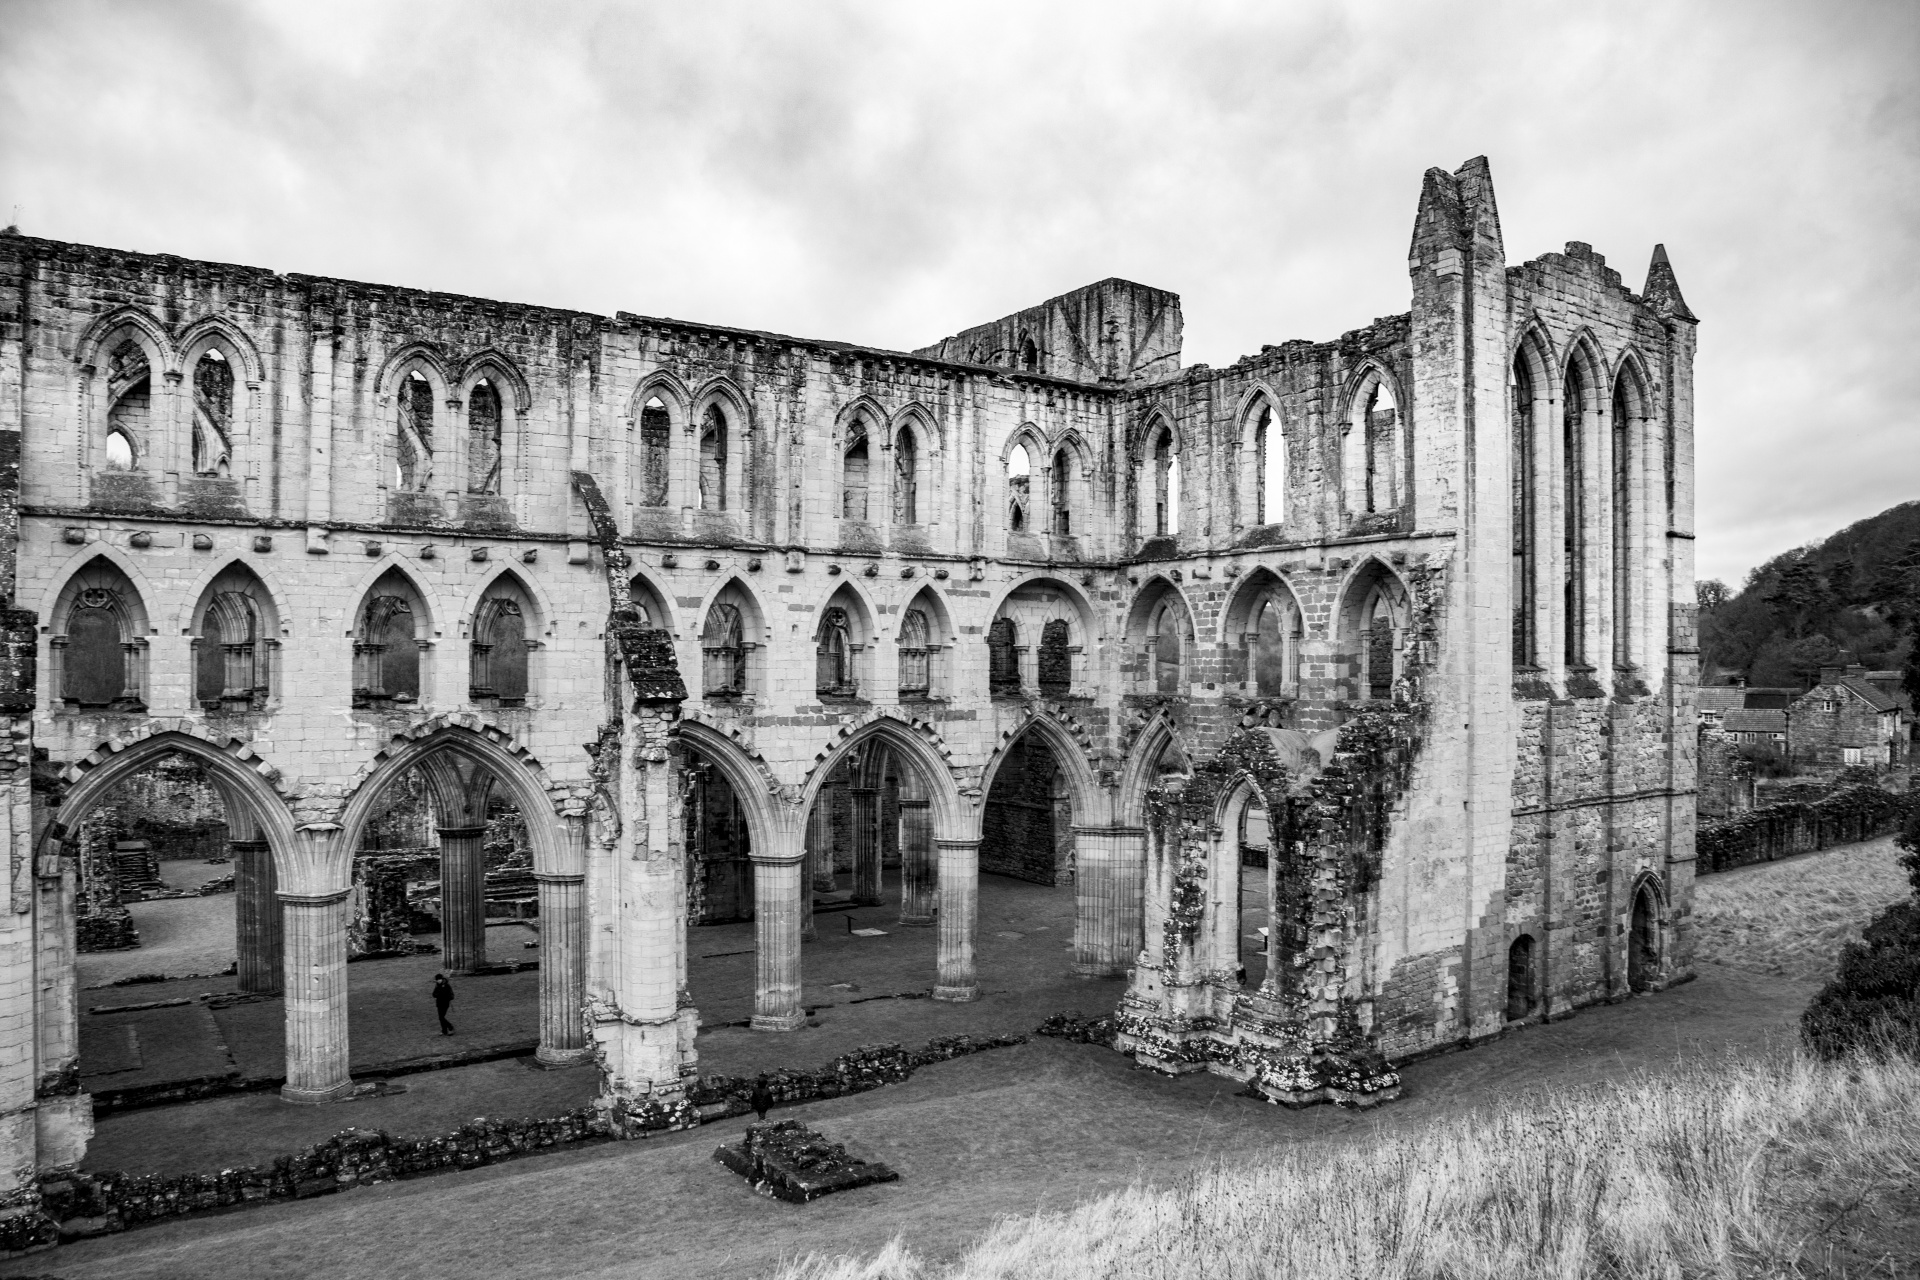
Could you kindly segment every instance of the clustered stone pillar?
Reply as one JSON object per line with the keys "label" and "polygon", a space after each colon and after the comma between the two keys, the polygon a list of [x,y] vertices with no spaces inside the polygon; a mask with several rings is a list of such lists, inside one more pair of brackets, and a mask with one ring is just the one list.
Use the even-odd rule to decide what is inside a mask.
{"label": "clustered stone pillar", "polygon": [[485,865],[482,844],[485,826],[438,828],[441,844],[441,902],[443,969],[459,972],[475,972],[487,966],[486,940]]}
{"label": "clustered stone pillar", "polygon": [[900,925],[925,926],[934,924],[938,880],[933,851],[930,805],[926,800],[903,798],[899,801],[900,821],[900,854],[902,887]]}
{"label": "clustered stone pillar", "polygon": [[853,894],[855,903],[862,906],[878,905],[881,900],[881,849],[878,830],[879,814],[878,791],[865,788],[853,788],[851,792],[851,829],[853,848]]}
{"label": "clustered stone pillar", "polygon": [[1075,953],[1075,972],[1082,976],[1093,978],[1125,975],[1141,948],[1145,857],[1145,831],[1137,828],[1101,827],[1074,827],[1073,832],[1077,851]]}
{"label": "clustered stone pillar", "polygon": [[284,965],[283,922],[271,849],[267,841],[258,839],[231,839],[228,844],[234,870],[238,987],[243,993],[268,994],[281,991]]}
{"label": "clustered stone pillar", "polygon": [[347,941],[350,889],[326,893],[281,893],[284,921],[286,1080],[280,1095],[291,1102],[320,1103],[350,1093],[347,986]]}
{"label": "clustered stone pillar", "polygon": [[808,818],[806,843],[811,862],[812,889],[818,892],[829,893],[836,891],[832,822],[833,788],[827,785],[816,796]]}
{"label": "clustered stone pillar", "polygon": [[584,874],[535,873],[538,884],[541,949],[539,978],[540,992],[540,1042],[535,1059],[547,1066],[569,1066],[589,1059],[592,1053],[582,1013],[586,950]]}
{"label": "clustered stone pillar", "polygon": [[979,840],[938,840],[938,975],[932,998],[937,1000],[961,1002],[979,998],[975,966],[974,944],[977,892]]}
{"label": "clustered stone pillar", "polygon": [[805,1024],[802,994],[800,933],[804,859],[799,857],[755,856],[753,861],[756,937],[756,987],[752,1029],[763,1031],[791,1031]]}

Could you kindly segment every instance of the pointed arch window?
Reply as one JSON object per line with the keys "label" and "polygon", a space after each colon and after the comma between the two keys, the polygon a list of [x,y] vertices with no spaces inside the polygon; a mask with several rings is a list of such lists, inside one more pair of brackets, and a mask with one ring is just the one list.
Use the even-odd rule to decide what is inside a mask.
{"label": "pointed arch window", "polygon": [[231,470],[231,441],[234,399],[234,377],[230,364],[216,347],[203,353],[194,365],[194,418],[192,448],[192,467],[196,475],[228,477]]}
{"label": "pointed arch window", "polygon": [[992,622],[988,633],[990,694],[1018,694],[1021,690],[1021,678],[1018,659],[1016,626],[1012,619],[1003,617]]}
{"label": "pointed arch window", "polygon": [[502,455],[502,402],[497,390],[489,380],[483,378],[470,389],[468,397],[468,492],[476,494],[498,494],[501,490]]}
{"label": "pointed arch window", "polygon": [[269,656],[259,604],[243,591],[222,591],[214,595],[206,608],[196,646],[196,698],[205,711],[245,711],[265,708],[270,693]]}
{"label": "pointed arch window", "polygon": [[470,650],[470,699],[494,699],[502,706],[524,706],[529,684],[529,649],[525,617],[519,602],[509,597],[497,594],[484,600],[476,615]]}
{"label": "pointed arch window", "polygon": [[1369,368],[1355,392],[1350,418],[1343,429],[1342,463],[1348,511],[1357,516],[1390,512],[1403,505],[1403,421],[1392,390],[1379,368]]}
{"label": "pointed arch window", "polygon": [[916,438],[911,429],[903,428],[896,437],[894,453],[894,483],[892,500],[894,523],[911,524],[919,523],[918,462],[919,458]]}
{"label": "pointed arch window", "polygon": [[1399,624],[1392,600],[1385,589],[1376,586],[1363,603],[1361,615],[1360,647],[1362,696],[1379,702],[1395,698],[1401,638]]}
{"label": "pointed arch window", "polygon": [[1296,693],[1299,673],[1299,615],[1290,598],[1271,591],[1261,598],[1254,607],[1246,638],[1254,689],[1262,696],[1284,696]]}
{"label": "pointed arch window", "polygon": [[1038,372],[1040,364],[1040,353],[1036,343],[1029,337],[1024,340],[1020,352],[1020,366],[1023,371]]}
{"label": "pointed arch window", "polygon": [[1179,533],[1179,468],[1172,431],[1163,427],[1154,437],[1150,464],[1153,500],[1153,531],[1155,536],[1173,536]]}
{"label": "pointed arch window", "polygon": [[1161,603],[1152,613],[1149,624],[1148,648],[1151,659],[1153,687],[1159,694],[1177,694],[1183,691],[1183,634],[1182,616],[1170,600]]}
{"label": "pointed arch window", "polygon": [[716,602],[709,611],[702,633],[703,661],[703,688],[705,696],[711,698],[732,698],[744,694],[746,683],[746,651],[742,616],[737,606],[724,602]]}
{"label": "pointed arch window", "polygon": [[1007,475],[1009,498],[1008,523],[1012,532],[1027,531],[1031,500],[1031,458],[1024,443],[1016,445],[1007,458]]}
{"label": "pointed arch window", "polygon": [[1282,523],[1286,518],[1287,459],[1285,438],[1270,405],[1263,403],[1259,411],[1254,432],[1254,462],[1256,469],[1256,499],[1255,522],[1262,525]]}
{"label": "pointed arch window", "polygon": [[1058,698],[1068,695],[1072,686],[1072,659],[1070,645],[1070,630],[1066,620],[1052,619],[1043,626],[1037,661],[1038,665],[1037,682],[1041,693],[1045,696]]}
{"label": "pointed arch window", "polygon": [[868,433],[864,419],[856,419],[850,426],[842,459],[841,491],[842,495],[842,519],[865,522],[869,515],[868,487],[869,481],[869,458]]}
{"label": "pointed arch window", "polygon": [[106,469],[112,471],[133,471],[141,465],[151,419],[150,371],[145,351],[129,337],[117,345],[109,357],[108,390],[110,404],[105,455]]}
{"label": "pointed arch window", "polygon": [[1072,531],[1071,498],[1071,458],[1069,450],[1064,447],[1056,451],[1052,461],[1049,487],[1052,509],[1052,532],[1057,535],[1070,535]]}
{"label": "pointed arch window", "polygon": [[416,621],[411,602],[398,595],[375,595],[364,606],[356,636],[353,705],[357,707],[375,707],[387,704],[410,704],[418,701],[420,686],[420,648],[416,635]]}
{"label": "pointed arch window", "polygon": [[828,608],[823,616],[816,640],[816,693],[821,696],[853,697],[857,692],[853,660],[854,649],[848,616],[844,608]]}
{"label": "pointed arch window", "polygon": [[399,402],[395,440],[395,488],[402,491],[423,492],[431,490],[433,478],[434,422],[434,394],[431,382],[416,368],[401,381],[397,398]]}
{"label": "pointed arch window", "polygon": [[1538,661],[1536,598],[1536,541],[1537,491],[1535,469],[1535,432],[1533,380],[1523,352],[1517,356],[1510,372],[1509,388],[1512,416],[1512,590],[1513,606],[1512,639],[1513,660],[1516,666],[1535,667]]}
{"label": "pointed arch window", "polygon": [[1613,662],[1617,668],[1626,669],[1633,665],[1632,629],[1634,621],[1633,598],[1634,554],[1632,530],[1638,507],[1632,482],[1634,461],[1627,389],[1624,377],[1616,383],[1612,405],[1611,460],[1612,516],[1611,541],[1613,578],[1612,588]]}
{"label": "pointed arch window", "polygon": [[667,407],[658,395],[651,395],[642,407],[639,422],[641,457],[639,492],[639,506],[662,507],[669,505],[670,452],[671,448],[671,418]]}
{"label": "pointed arch window", "polygon": [[899,691],[902,697],[925,697],[931,693],[931,663],[930,630],[926,614],[921,609],[911,608],[903,614],[899,643]]}
{"label": "pointed arch window", "polygon": [[1588,568],[1588,497],[1585,482],[1585,450],[1584,409],[1588,390],[1584,373],[1577,361],[1569,364],[1563,400],[1562,435],[1564,465],[1562,487],[1564,516],[1563,545],[1566,569],[1563,603],[1565,621],[1564,660],[1569,667],[1586,665],[1586,644]]}
{"label": "pointed arch window", "polygon": [[724,511],[728,508],[729,425],[723,410],[716,404],[709,404],[703,413],[699,442],[699,492],[701,509],[709,511]]}

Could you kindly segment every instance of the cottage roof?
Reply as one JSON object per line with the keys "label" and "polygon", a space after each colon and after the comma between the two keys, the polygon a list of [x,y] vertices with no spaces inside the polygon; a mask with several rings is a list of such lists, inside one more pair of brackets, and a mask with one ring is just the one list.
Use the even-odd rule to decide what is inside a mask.
{"label": "cottage roof", "polygon": [[1900,705],[1897,698],[1871,681],[1863,677],[1847,677],[1839,682],[1839,686],[1862,698],[1877,712],[1885,713],[1898,710]]}
{"label": "cottage roof", "polygon": [[1724,712],[1743,707],[1746,691],[1743,686],[1731,685],[1703,686],[1696,688],[1696,706],[1703,711],[1717,711]]}
{"label": "cottage roof", "polygon": [[1728,732],[1786,732],[1788,720],[1785,709],[1753,709],[1737,708],[1727,711],[1722,728]]}

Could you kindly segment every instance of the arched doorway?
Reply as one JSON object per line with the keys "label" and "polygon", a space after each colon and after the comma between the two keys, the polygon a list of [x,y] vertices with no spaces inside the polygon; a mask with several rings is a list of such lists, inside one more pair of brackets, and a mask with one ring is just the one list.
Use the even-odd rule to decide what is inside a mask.
{"label": "arched doorway", "polygon": [[1638,993],[1653,989],[1659,978],[1661,970],[1661,935],[1658,900],[1651,883],[1643,883],[1634,896],[1628,943],[1628,984],[1631,991]]}
{"label": "arched doorway", "polygon": [[1535,967],[1535,943],[1532,935],[1521,935],[1509,946],[1506,1018],[1510,1021],[1525,1019],[1534,1011],[1536,986]]}

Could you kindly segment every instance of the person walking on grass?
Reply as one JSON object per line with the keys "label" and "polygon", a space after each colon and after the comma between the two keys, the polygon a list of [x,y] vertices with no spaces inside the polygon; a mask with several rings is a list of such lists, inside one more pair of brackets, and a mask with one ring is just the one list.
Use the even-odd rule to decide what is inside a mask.
{"label": "person walking on grass", "polygon": [[453,1035],[454,1029],[447,1017],[448,1010],[455,997],[454,991],[445,973],[436,974],[432,995],[437,1011],[441,1035]]}
{"label": "person walking on grass", "polygon": [[750,1103],[759,1121],[764,1122],[768,1111],[774,1103],[774,1098],[765,1073],[757,1078],[751,1096]]}

